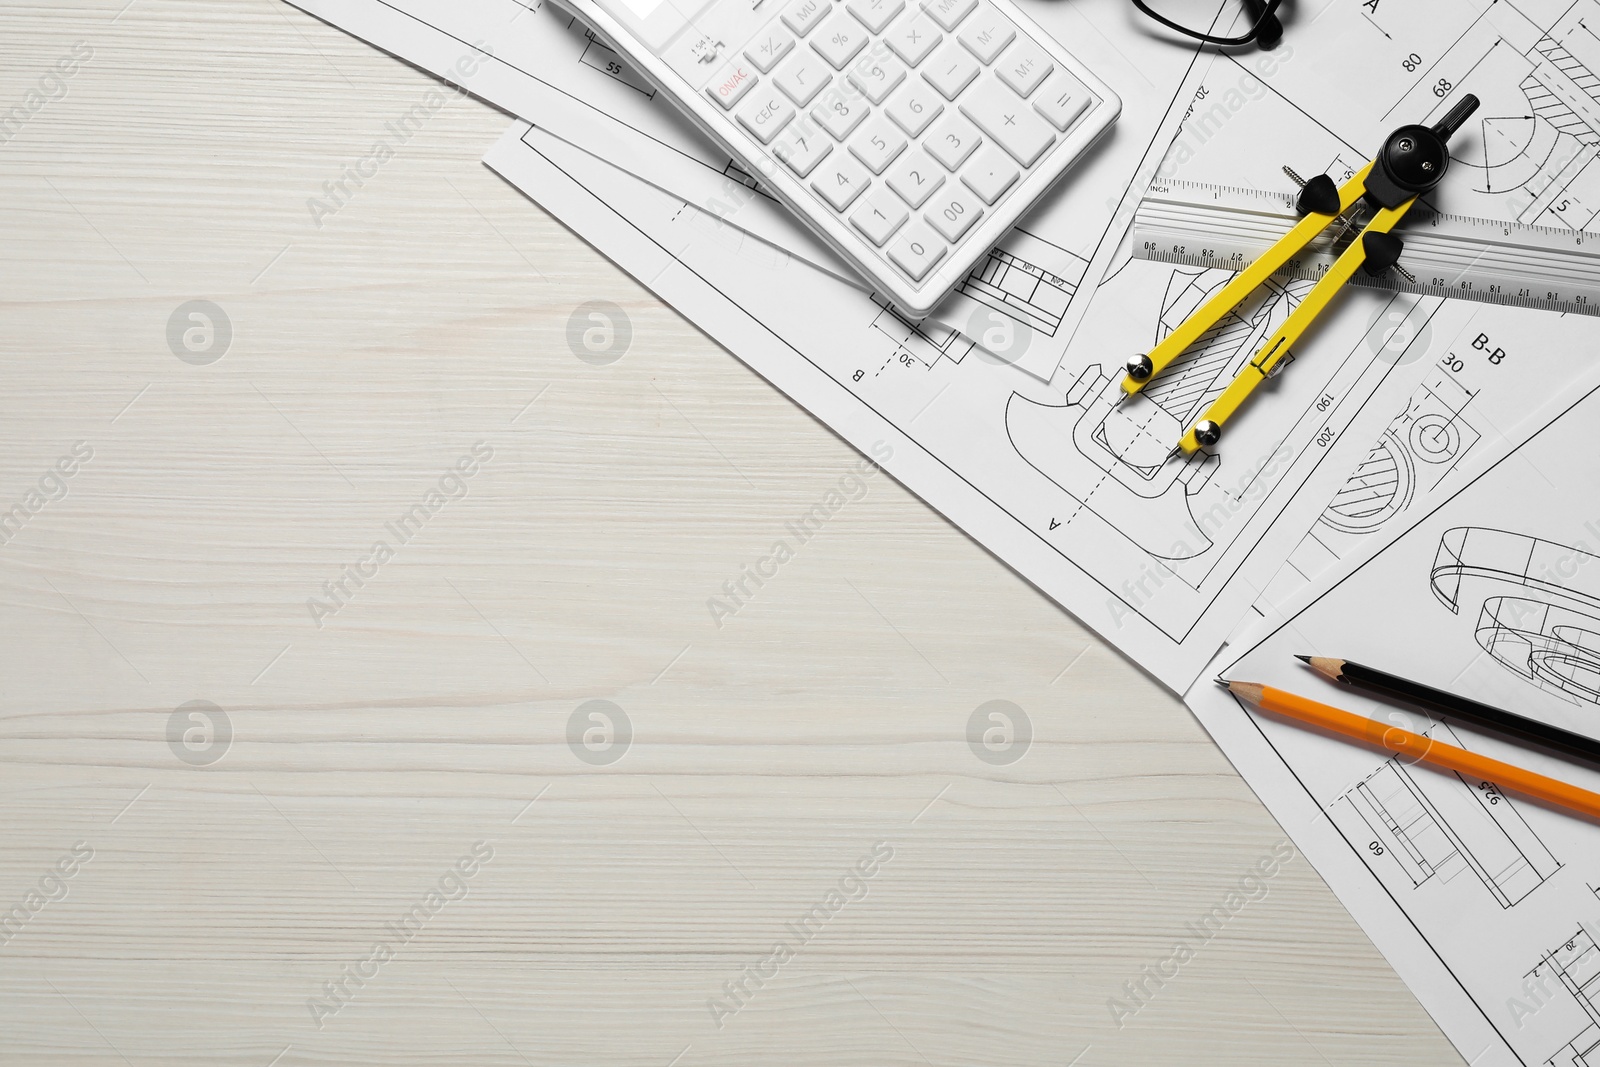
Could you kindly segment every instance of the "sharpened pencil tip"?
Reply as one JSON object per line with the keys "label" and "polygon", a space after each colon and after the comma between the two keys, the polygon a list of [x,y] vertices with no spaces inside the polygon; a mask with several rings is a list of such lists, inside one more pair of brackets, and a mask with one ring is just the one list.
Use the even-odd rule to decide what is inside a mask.
{"label": "sharpened pencil tip", "polygon": [[1295,658],[1305,663],[1310,664],[1312,661],[1312,657],[1307,655],[1296,654]]}
{"label": "sharpened pencil tip", "polygon": [[1231,683],[1226,679],[1220,676],[1215,679],[1215,683],[1224,688],[1231,688]]}

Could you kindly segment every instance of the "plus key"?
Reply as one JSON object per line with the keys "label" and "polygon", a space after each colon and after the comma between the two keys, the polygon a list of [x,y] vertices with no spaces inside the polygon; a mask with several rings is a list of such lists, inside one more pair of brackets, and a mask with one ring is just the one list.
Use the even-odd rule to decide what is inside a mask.
{"label": "plus key", "polygon": [[974,124],[1025,168],[1033,165],[1055,140],[1056,134],[1044,121],[1029,108],[1026,102],[996,78],[982,77],[962,96],[957,106]]}

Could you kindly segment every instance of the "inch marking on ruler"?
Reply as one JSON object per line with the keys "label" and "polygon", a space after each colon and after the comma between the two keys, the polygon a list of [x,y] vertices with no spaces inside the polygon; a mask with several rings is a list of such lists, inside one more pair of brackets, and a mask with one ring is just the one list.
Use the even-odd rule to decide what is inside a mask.
{"label": "inch marking on ruler", "polygon": [[[1600,257],[1587,246],[1592,238],[1600,250],[1600,236],[1552,227],[1499,222],[1423,209],[1399,234],[1407,244],[1401,263],[1412,277],[1391,270],[1375,279],[1360,271],[1351,283],[1362,287],[1594,316],[1600,315]],[[1173,180],[1153,185],[1136,214],[1133,230],[1136,257],[1194,267],[1237,271],[1260,255],[1295,224],[1294,195],[1275,191]],[[1315,281],[1327,273],[1355,226],[1323,234],[1281,271],[1278,276]]]}

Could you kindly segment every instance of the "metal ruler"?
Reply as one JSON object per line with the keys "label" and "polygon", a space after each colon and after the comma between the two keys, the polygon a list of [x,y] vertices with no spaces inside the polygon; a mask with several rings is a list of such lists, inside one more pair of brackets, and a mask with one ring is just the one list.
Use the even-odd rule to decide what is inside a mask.
{"label": "metal ruler", "polygon": [[[1421,204],[1397,233],[1406,243],[1399,270],[1389,270],[1376,279],[1359,270],[1350,285],[1588,315],[1600,315],[1600,234],[1439,213]],[[1241,270],[1283,236],[1297,220],[1292,193],[1171,180],[1156,182],[1144,197],[1133,224],[1134,254],[1139,258],[1197,267]],[[1281,271],[1278,276],[1314,281],[1325,273],[1361,225],[1330,228]]]}

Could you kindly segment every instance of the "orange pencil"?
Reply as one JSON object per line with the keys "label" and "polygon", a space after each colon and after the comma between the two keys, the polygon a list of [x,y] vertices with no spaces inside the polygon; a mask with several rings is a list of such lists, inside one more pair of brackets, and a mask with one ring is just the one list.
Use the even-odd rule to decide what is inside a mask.
{"label": "orange pencil", "polygon": [[1230,692],[1265,711],[1387,750],[1401,757],[1469,775],[1491,783],[1503,791],[1514,792],[1600,821],[1600,795],[1537,773],[1393,726],[1265,685],[1218,679]]}

